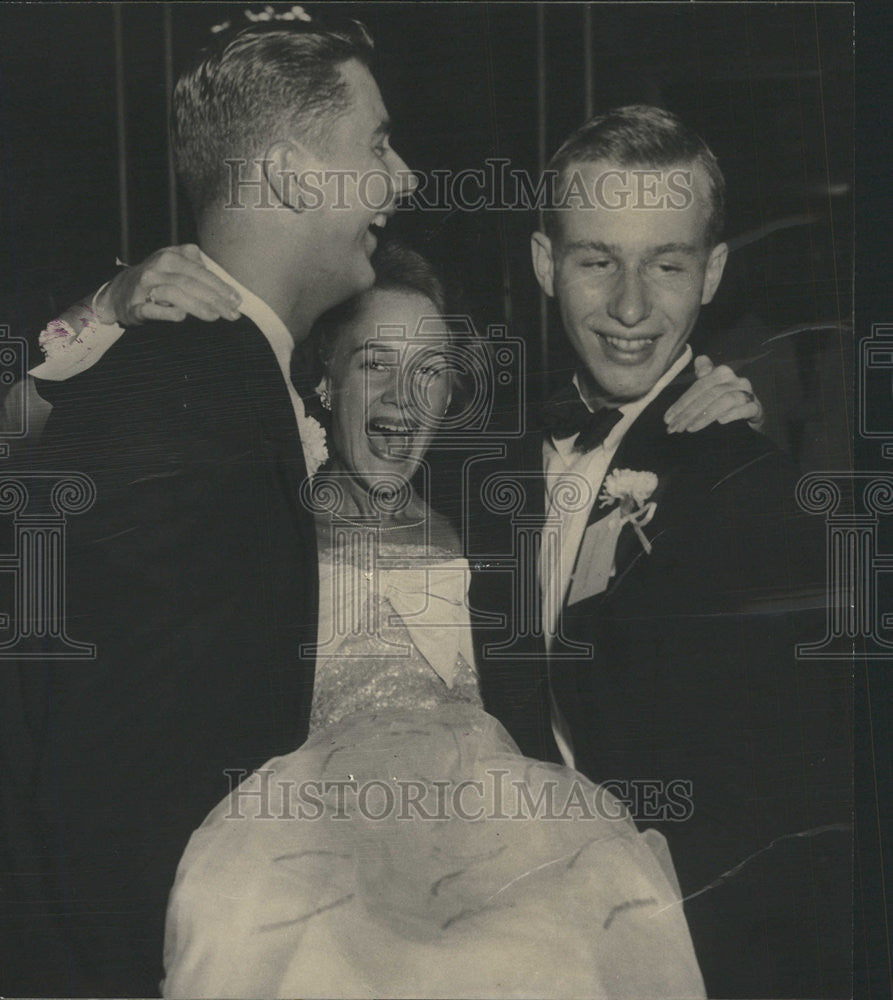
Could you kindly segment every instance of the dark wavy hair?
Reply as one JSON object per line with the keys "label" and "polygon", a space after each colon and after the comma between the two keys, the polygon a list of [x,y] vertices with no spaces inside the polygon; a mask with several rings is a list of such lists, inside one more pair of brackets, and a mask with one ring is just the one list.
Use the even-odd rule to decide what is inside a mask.
{"label": "dark wavy hair", "polygon": [[650,105],[630,105],[615,109],[589,120],[570,135],[554,154],[545,170],[545,177],[557,181],[552,192],[553,198],[544,214],[545,233],[553,240],[560,235],[559,222],[561,212],[556,206],[556,200],[570,166],[604,160],[622,167],[664,168],[684,164],[701,164],[708,179],[710,211],[707,227],[707,246],[715,246],[721,239],[725,222],[725,181],[716,158],[704,141],[671,112]]}
{"label": "dark wavy hair", "polygon": [[179,77],[173,93],[170,126],[171,140],[177,170],[196,215],[226,197],[229,181],[228,161],[249,161],[263,155],[271,141],[296,134],[313,152],[324,153],[329,132],[337,117],[349,107],[349,94],[339,66],[354,58],[369,68],[373,50],[372,38],[359,21],[314,18],[311,22],[294,21],[286,27],[279,22],[252,25],[236,32],[222,32],[210,46],[201,51]]}

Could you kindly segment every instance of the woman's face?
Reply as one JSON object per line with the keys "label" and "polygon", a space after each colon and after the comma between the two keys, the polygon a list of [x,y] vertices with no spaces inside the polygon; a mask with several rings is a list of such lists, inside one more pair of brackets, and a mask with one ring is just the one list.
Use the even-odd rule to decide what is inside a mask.
{"label": "woman's face", "polygon": [[421,294],[409,291],[374,289],[364,295],[355,317],[340,328],[327,373],[332,406],[334,452],[343,466],[370,487],[395,474],[409,479],[415,473],[450,403],[452,378],[448,363],[449,333],[434,304]]}

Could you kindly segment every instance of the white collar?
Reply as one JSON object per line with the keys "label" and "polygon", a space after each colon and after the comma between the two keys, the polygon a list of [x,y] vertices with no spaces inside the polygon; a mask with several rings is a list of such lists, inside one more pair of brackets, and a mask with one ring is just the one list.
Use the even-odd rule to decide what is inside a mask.
{"label": "white collar", "polygon": [[231,276],[224,268],[202,251],[200,251],[204,265],[213,273],[236,289],[241,297],[240,312],[254,323],[265,336],[273,350],[280,368],[288,381],[292,354],[295,346],[294,339],[283,321],[267,303]]}
{"label": "white collar", "polygon": [[[618,410],[624,416],[612,429],[602,444],[606,451],[615,448],[633,422],[673,379],[688,365],[692,358],[692,351],[690,345],[686,344],[682,354],[658,380],[647,394],[639,399],[621,405]],[[552,441],[559,452],[571,451],[573,441],[577,438],[575,434],[560,441]],[[575,373],[572,382],[585,405],[592,411],[580,388],[579,374]]]}

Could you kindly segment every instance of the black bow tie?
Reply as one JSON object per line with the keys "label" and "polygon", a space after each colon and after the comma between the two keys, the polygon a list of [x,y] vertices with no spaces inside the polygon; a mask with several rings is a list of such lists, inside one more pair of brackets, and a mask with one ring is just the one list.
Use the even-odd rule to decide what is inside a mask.
{"label": "black bow tie", "polygon": [[570,386],[542,405],[541,414],[545,429],[556,439],[565,438],[577,433],[573,446],[574,450],[587,452],[601,445],[612,430],[621,419],[623,415],[618,409],[603,407],[594,412],[590,411],[580,398],[575,386]]}

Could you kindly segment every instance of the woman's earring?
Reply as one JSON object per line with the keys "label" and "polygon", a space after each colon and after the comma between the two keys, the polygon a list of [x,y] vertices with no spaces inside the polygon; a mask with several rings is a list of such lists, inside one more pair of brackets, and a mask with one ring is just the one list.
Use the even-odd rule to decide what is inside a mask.
{"label": "woman's earring", "polygon": [[328,389],[326,386],[322,386],[318,391],[320,402],[323,408],[330,411],[332,407],[330,394]]}

